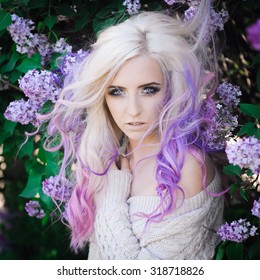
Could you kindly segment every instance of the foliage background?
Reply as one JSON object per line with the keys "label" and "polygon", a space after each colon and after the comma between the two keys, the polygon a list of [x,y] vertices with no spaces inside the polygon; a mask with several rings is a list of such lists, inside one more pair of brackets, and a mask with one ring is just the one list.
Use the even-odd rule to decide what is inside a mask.
{"label": "foliage background", "polygon": [[[48,169],[44,169],[36,164],[34,158],[34,150],[40,147],[41,141],[37,143],[32,139],[17,153],[19,147],[24,141],[24,132],[32,130],[30,126],[24,126],[9,121],[4,118],[3,113],[10,102],[24,97],[17,84],[18,78],[30,69],[42,69],[40,57],[37,53],[30,58],[16,52],[16,47],[6,28],[11,23],[10,14],[14,13],[21,17],[33,20],[36,24],[36,31],[46,34],[51,42],[55,42],[60,37],[66,38],[68,43],[73,46],[73,51],[83,48],[95,39],[95,34],[101,29],[128,16],[121,0],[106,1],[56,0],[0,0],[1,5],[0,12],[0,77],[0,193],[0,259],[85,259],[87,252],[75,255],[69,251],[69,233],[65,226],[54,220],[39,220],[28,216],[24,209],[27,200],[20,196],[25,186],[32,185],[38,186],[41,179],[34,174],[54,175],[57,164],[54,157],[47,153],[42,155],[42,159],[47,163]],[[223,79],[229,82],[240,86],[242,92],[241,103],[259,104],[260,73],[259,68],[260,57],[249,45],[245,37],[245,28],[259,19],[260,11],[260,4],[258,0],[227,0],[218,2],[218,6],[227,9],[231,18],[225,25],[225,35],[222,39],[223,53],[220,58],[221,70]],[[248,241],[247,246],[231,242],[222,244],[218,250],[216,258],[229,259],[260,258],[260,247],[259,238]],[[235,201],[227,196],[227,209],[225,215],[228,221],[248,216],[251,205],[237,194]],[[144,9],[166,9],[170,7],[162,0],[151,1],[141,0]],[[240,125],[250,121],[250,117],[240,114]],[[53,68],[57,55],[53,54],[50,65],[45,66],[47,70]],[[258,195],[254,192],[250,192],[250,201]],[[30,176],[33,169],[35,173]]]}

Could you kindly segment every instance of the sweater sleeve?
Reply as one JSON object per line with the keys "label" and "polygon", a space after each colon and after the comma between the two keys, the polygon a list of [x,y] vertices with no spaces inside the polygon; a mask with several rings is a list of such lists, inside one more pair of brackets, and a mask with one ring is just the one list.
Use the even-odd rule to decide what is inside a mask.
{"label": "sweater sleeve", "polygon": [[94,226],[95,241],[100,251],[100,257],[103,259],[137,259],[141,250],[139,241],[134,234],[132,228],[129,216],[127,201],[129,195],[132,178],[132,174],[126,171],[114,170],[108,171],[108,187],[98,198],[99,202],[97,208]]}
{"label": "sweater sleeve", "polygon": [[[90,247],[90,252],[89,259],[209,259],[213,257],[215,246],[219,241],[217,236],[207,229],[215,225],[217,219],[221,216],[218,209],[221,204],[218,198],[213,198],[204,203],[202,207],[181,214],[173,218],[167,218],[159,223],[154,222],[150,224],[147,231],[143,231],[144,223],[138,226],[138,222],[134,223],[137,229],[134,228],[130,218],[127,200],[130,190],[132,175],[128,172],[113,170],[108,173],[108,187],[102,196],[99,197],[100,202],[96,214],[94,229],[94,235]],[[145,220],[140,218],[140,222]]]}

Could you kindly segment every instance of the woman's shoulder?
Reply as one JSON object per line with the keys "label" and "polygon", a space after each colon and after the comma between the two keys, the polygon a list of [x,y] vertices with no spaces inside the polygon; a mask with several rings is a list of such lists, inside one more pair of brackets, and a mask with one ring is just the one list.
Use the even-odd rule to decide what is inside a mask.
{"label": "woman's shoulder", "polygon": [[185,198],[188,198],[194,196],[203,190],[203,180],[205,175],[205,185],[207,186],[211,183],[214,178],[215,174],[215,169],[213,164],[210,158],[207,154],[204,155],[201,151],[197,151],[194,153],[190,151],[186,151],[184,159],[183,166],[181,172],[181,178],[178,184],[183,190],[185,194]]}

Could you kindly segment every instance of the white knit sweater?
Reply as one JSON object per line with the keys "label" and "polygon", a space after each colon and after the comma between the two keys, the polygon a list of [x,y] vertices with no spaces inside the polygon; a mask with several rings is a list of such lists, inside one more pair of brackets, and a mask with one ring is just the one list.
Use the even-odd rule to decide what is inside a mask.
{"label": "white knit sweater", "polygon": [[[130,188],[132,176],[129,172],[113,170],[108,173],[108,187],[105,193],[98,198],[98,206],[94,226],[94,231],[90,240],[89,253],[88,259],[178,259],[182,260],[187,259],[212,259],[216,246],[220,241],[217,235],[210,229],[216,229],[222,224],[223,208],[223,196],[215,197],[203,191],[192,197],[184,200],[183,204],[171,214],[165,216],[161,222],[152,222],[145,231],[144,228],[146,220],[144,217],[136,215],[139,212],[149,214],[154,211],[160,202],[160,198],[156,196],[135,196],[129,198]],[[220,177],[216,171],[215,176],[212,182],[208,185],[207,190],[210,192],[216,193],[221,190],[220,183]]]}

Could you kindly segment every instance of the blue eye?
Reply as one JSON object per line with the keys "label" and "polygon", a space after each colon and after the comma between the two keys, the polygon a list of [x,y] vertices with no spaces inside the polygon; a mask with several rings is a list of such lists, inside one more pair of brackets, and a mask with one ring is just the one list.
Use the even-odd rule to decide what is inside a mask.
{"label": "blue eye", "polygon": [[108,94],[114,96],[124,96],[125,94],[125,92],[119,88],[117,87],[112,87],[108,89]]}
{"label": "blue eye", "polygon": [[141,90],[141,94],[153,95],[160,91],[160,88],[152,86],[147,86],[149,87],[144,87],[142,91]]}

